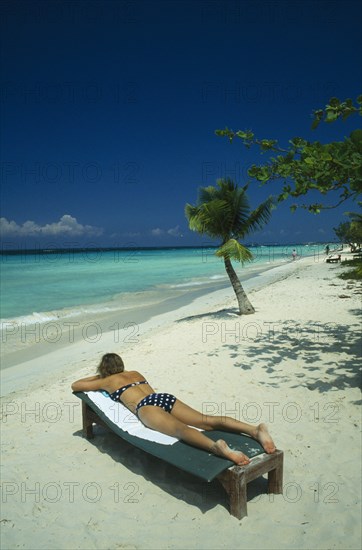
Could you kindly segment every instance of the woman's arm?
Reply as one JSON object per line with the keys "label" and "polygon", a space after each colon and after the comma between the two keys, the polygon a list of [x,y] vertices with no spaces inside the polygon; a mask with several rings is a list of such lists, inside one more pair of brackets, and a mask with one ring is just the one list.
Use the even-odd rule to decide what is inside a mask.
{"label": "woman's arm", "polygon": [[101,389],[102,389],[103,379],[98,375],[94,375],[96,376],[92,376],[81,379],[74,382],[73,383],[71,387],[73,391],[95,391]]}

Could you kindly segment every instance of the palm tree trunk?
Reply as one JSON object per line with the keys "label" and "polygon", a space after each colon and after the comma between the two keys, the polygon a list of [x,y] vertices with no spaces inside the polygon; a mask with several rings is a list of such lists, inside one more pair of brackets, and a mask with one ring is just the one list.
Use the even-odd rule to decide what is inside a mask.
{"label": "palm tree trunk", "polygon": [[254,308],[250,302],[245,292],[235,271],[229,258],[224,257],[224,262],[226,271],[228,275],[232,286],[236,295],[239,307],[239,314],[242,315],[251,314],[255,312]]}

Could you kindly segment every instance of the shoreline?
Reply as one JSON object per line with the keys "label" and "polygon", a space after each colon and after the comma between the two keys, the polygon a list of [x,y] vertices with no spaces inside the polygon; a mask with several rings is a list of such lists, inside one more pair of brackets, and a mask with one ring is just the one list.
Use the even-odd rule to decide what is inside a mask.
{"label": "shoreline", "polygon": [[[75,316],[60,316],[48,321],[41,321],[30,323],[3,323],[1,333],[2,340],[1,361],[1,371],[7,369],[78,342],[85,339],[89,344],[96,343],[105,333],[114,331],[114,344],[123,341],[132,341],[138,330],[139,325],[164,313],[174,312],[178,309],[188,305],[198,299],[222,290],[234,292],[226,275],[221,279],[188,288],[175,287],[171,290],[159,291],[155,302],[150,299],[153,291],[135,292],[128,307],[108,311],[104,310],[97,312],[96,303],[94,309]],[[255,266],[253,271],[240,274],[240,279],[246,290],[252,290],[258,283],[259,277],[267,277],[268,272],[281,268],[286,268],[293,261],[289,261],[273,265]],[[298,261],[309,260],[311,256],[299,259]]]}
{"label": "shoreline", "polygon": [[[361,482],[360,404],[360,283],[339,280],[340,265],[304,259],[254,278],[254,289],[247,289],[256,314],[241,317],[236,314],[236,302],[231,287],[199,298],[173,312],[164,313],[141,325],[137,342],[114,343],[109,332],[99,344],[79,343],[20,365],[17,377],[12,368],[4,370],[10,392],[3,399],[2,443],[4,488],[2,538],[4,548],[49,549],[66,550],[70,549],[147,550],[158,548],[228,550],[293,549],[354,550],[360,547]],[[209,414],[225,414],[250,423],[266,422],[278,448],[285,452],[283,495],[265,495],[265,479],[254,480],[248,487],[248,517],[240,521],[229,515],[222,487],[218,483],[203,484],[188,475],[129,445],[107,430],[97,426],[94,440],[88,441],[81,437],[81,406],[69,387],[75,379],[93,374],[99,358],[106,350],[122,354],[127,370],[140,370],[156,390],[171,392],[190,406]],[[22,389],[24,368],[33,365],[35,378],[27,377]],[[123,517],[121,531],[115,517]],[[257,532],[268,533],[268,538],[256,536]]]}
{"label": "shoreline", "polygon": [[[61,301],[49,299],[49,290],[53,295],[54,273],[60,271],[62,278],[71,285],[70,273],[76,278],[86,275],[90,278],[102,279],[102,274],[99,270],[101,257],[83,258],[83,263],[75,264],[73,256],[67,257],[66,263],[57,264],[52,261],[48,264],[46,255],[44,262],[48,274],[45,280],[44,292],[34,297],[29,304],[25,299],[18,305],[18,295],[12,295],[11,286],[8,293],[4,287],[2,305],[1,326],[14,323],[28,325],[38,322],[55,321],[59,318],[68,317],[72,318],[84,314],[102,314],[102,312],[123,310],[137,305],[137,296],[141,295],[143,300],[150,302],[162,300],[161,293],[196,288],[201,285],[206,286],[218,281],[228,281],[221,259],[217,258],[207,247],[188,249],[196,253],[184,258],[176,256],[171,257],[172,274],[164,277],[164,283],[159,280],[159,270],[161,264],[163,272],[167,274],[167,265],[163,265],[165,257],[163,248],[157,249],[160,254],[154,258],[147,256],[118,258],[103,256],[104,268],[111,277],[107,285],[93,288],[90,294],[85,292],[79,301],[79,293],[67,295],[62,305]],[[256,248],[253,261],[242,266],[235,265],[238,275],[242,279],[249,278],[255,273],[291,261],[291,256],[284,251],[284,247],[277,246]],[[132,280],[137,281],[137,275],[134,271],[135,266],[139,272],[141,263],[146,261],[145,265],[156,260],[150,267],[150,277],[134,285]],[[311,256],[319,258],[322,254],[319,247],[302,246],[298,252],[300,258]],[[34,277],[33,267],[36,272],[43,264],[36,254],[29,271],[33,282],[39,283]],[[12,271],[15,266],[4,261],[4,280],[7,276],[11,280],[15,275]],[[28,282],[23,277],[20,287],[20,293],[24,291],[25,280],[28,293]],[[184,263],[176,269],[179,260],[185,260],[190,269],[184,269]],[[95,274],[88,270],[90,265],[97,268]],[[116,265],[117,285],[113,285]],[[22,255],[17,268],[22,268]],[[119,278],[123,278],[121,291]],[[11,307],[7,302],[15,301]],[[98,296],[93,292],[98,289]],[[195,260],[198,264],[196,270]],[[11,270],[6,272],[7,267]],[[52,285],[48,288],[50,281]],[[41,277],[41,270],[38,274]]]}
{"label": "shoreline", "polygon": [[[212,310],[219,307],[224,303],[226,308],[230,308],[230,314],[239,319],[250,319],[254,316],[238,316],[237,311],[237,301],[230,283],[208,293],[204,287],[177,296],[147,308],[146,317],[143,309],[120,312],[88,322],[87,318],[81,328],[74,329],[73,323],[62,333],[63,341],[58,340],[59,330],[54,331],[55,340],[47,328],[48,341],[39,341],[32,345],[32,337],[42,333],[30,329],[30,342],[25,342],[24,348],[3,355],[1,360],[0,381],[0,397],[28,389],[36,389],[39,374],[51,383],[56,377],[69,372],[69,366],[64,365],[63,354],[70,356],[74,364],[82,356],[84,361],[94,362],[94,357],[100,356],[108,350],[122,349],[122,352],[136,345],[151,332],[173,323],[194,310],[201,308],[205,304],[210,304],[210,312],[205,311],[203,315],[212,317]],[[286,278],[301,265],[316,263],[312,257],[305,257],[296,261],[264,269],[245,280],[241,280],[244,290],[249,294]],[[52,321],[49,326],[55,326]]]}

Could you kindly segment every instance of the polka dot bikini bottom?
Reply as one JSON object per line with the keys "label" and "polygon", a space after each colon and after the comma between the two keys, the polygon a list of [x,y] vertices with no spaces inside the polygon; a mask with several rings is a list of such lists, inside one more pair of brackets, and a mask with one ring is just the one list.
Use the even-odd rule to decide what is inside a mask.
{"label": "polka dot bikini bottom", "polygon": [[138,404],[136,408],[136,413],[138,413],[139,409],[144,406],[148,406],[148,405],[161,407],[164,410],[169,413],[171,413],[173,407],[176,400],[176,397],[171,394],[165,393],[152,393],[141,400]]}

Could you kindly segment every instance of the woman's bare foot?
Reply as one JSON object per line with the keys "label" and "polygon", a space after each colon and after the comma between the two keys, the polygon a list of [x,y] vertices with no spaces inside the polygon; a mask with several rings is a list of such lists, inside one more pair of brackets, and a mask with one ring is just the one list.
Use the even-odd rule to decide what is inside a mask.
{"label": "woman's bare foot", "polygon": [[274,452],[275,452],[276,448],[274,443],[268,431],[267,426],[263,423],[262,423],[257,426],[255,439],[261,444],[264,449],[266,453],[270,454]]}
{"label": "woman's bare foot", "polygon": [[220,439],[213,444],[211,451],[218,456],[226,458],[232,461],[238,465],[246,465],[250,463],[250,459],[240,451],[234,451],[229,448],[225,441]]}

